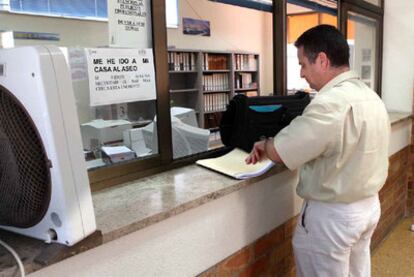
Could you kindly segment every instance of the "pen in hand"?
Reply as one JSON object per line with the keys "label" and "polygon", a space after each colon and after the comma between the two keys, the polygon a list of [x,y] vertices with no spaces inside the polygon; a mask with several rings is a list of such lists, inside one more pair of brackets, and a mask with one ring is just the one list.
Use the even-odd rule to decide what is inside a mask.
{"label": "pen in hand", "polygon": [[245,160],[246,164],[255,164],[261,160],[266,156],[265,150],[265,146],[267,138],[263,136],[262,136],[259,141],[255,143],[252,150],[248,156]]}

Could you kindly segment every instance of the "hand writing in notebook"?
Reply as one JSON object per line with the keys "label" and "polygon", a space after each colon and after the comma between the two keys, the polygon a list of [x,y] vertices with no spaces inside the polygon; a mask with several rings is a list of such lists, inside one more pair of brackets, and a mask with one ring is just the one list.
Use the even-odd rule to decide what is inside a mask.
{"label": "hand writing in notebook", "polygon": [[246,164],[255,164],[263,159],[267,158],[266,157],[265,148],[266,143],[266,139],[262,140],[261,140],[255,143],[252,150],[249,155],[245,160]]}
{"label": "hand writing in notebook", "polygon": [[252,150],[249,155],[245,160],[246,164],[253,164],[253,165],[260,161],[264,159],[268,159],[274,162],[282,162],[282,161],[274,145],[274,139],[272,138],[264,138],[259,141],[255,143]]}

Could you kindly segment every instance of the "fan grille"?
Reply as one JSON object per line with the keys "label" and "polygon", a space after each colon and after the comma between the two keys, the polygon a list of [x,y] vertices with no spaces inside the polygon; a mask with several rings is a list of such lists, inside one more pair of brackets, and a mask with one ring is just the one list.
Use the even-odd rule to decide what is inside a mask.
{"label": "fan grille", "polygon": [[0,86],[0,201],[0,225],[27,228],[36,225],[44,216],[48,208],[50,201],[51,192],[50,169],[48,160],[38,132],[32,120],[20,102],[4,87]]}

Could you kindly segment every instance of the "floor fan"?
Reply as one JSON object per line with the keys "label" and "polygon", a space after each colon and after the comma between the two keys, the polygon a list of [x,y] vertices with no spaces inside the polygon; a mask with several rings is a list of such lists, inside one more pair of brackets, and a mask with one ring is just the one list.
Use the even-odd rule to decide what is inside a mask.
{"label": "floor fan", "polygon": [[0,221],[1,228],[49,242],[55,242],[67,245],[73,245],[95,231],[96,227],[94,212],[85,161],[83,155],[80,131],[69,69],[62,52],[55,46],[37,46],[0,49]]}

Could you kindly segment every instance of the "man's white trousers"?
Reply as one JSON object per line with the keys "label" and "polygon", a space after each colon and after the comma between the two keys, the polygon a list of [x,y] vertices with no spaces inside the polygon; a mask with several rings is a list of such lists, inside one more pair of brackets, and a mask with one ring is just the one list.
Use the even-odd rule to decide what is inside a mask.
{"label": "man's white trousers", "polygon": [[359,276],[369,277],[371,272],[370,253],[370,244],[372,235],[380,218],[380,203],[377,194],[376,196],[361,200],[350,204],[336,203],[327,203],[309,200],[304,202],[302,210],[299,216],[293,239],[293,245],[295,257],[297,276],[311,277],[313,276],[324,277]]}

